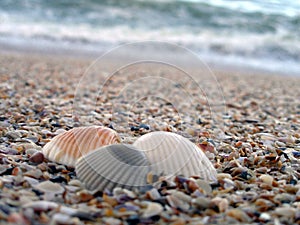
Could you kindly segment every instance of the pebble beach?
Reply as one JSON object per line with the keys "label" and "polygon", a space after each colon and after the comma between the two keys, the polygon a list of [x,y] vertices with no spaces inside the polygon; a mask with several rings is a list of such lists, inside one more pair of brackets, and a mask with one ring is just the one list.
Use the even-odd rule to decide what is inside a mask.
{"label": "pebble beach", "polygon": [[[203,79],[200,73],[198,83],[202,83],[210,91],[209,96],[220,93],[222,97],[222,107],[218,107],[219,101],[205,100],[197,87],[184,80],[178,85],[176,81],[180,82],[182,74],[172,70],[149,70],[151,65],[130,68],[118,71],[115,76],[107,78],[107,70],[115,62],[106,62],[105,66],[96,71],[88,85],[81,80],[94,60],[87,57],[75,57],[60,55],[13,53],[0,54],[0,224],[116,224],[170,224],[174,225],[193,224],[300,224],[300,87],[300,77],[233,70],[213,70],[215,81]],[[190,177],[177,176],[171,181],[161,180],[157,185],[131,190],[120,188],[95,192],[90,192],[78,178],[73,168],[47,160],[41,151],[44,145],[57,135],[75,127],[92,125],[105,126],[115,130],[120,136],[122,142],[130,144],[144,134],[155,131],[163,131],[174,132],[187,138],[201,148],[217,170],[217,182],[207,182],[196,176]],[[161,75],[176,83],[163,83],[158,79],[144,83],[135,83],[127,89],[129,81],[141,77],[145,77],[151,71],[157,77]],[[183,103],[182,90],[187,90],[191,100]],[[161,94],[156,97],[151,89]],[[130,99],[141,99],[133,104]],[[140,98],[131,94],[142,93]]]}

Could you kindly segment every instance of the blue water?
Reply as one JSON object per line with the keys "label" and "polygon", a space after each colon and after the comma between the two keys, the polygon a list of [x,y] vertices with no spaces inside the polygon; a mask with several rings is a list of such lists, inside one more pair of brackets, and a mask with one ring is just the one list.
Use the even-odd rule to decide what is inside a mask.
{"label": "blue water", "polygon": [[124,0],[120,1],[110,0],[103,1],[91,0],[80,0],[76,1],[66,0],[47,1],[41,0],[0,0],[0,40],[1,46],[21,47],[36,47],[48,50],[54,48],[65,50],[76,50],[99,53],[121,44],[135,41],[152,40],[166,41],[184,46],[195,52],[203,59],[212,62],[217,62],[228,65],[248,66],[272,71],[300,73],[300,0],[255,0],[251,1],[225,0],[216,0],[212,1],[198,0],[173,1],[169,0]]}

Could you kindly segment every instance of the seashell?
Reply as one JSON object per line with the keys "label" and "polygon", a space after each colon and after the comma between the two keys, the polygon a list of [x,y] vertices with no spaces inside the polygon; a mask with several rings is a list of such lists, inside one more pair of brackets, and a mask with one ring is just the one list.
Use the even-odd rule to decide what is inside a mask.
{"label": "seashell", "polygon": [[129,189],[136,187],[145,186],[147,183],[147,175],[150,169],[148,161],[144,153],[131,145],[119,144],[114,144],[112,145],[105,146],[91,152],[87,155],[78,160],[75,166],[75,170],[78,177],[86,186],[90,190],[95,191],[107,189],[112,189],[115,187],[123,187]]}
{"label": "seashell", "polygon": [[216,181],[217,171],[201,149],[199,148],[193,143],[187,139],[177,134],[168,132],[159,131],[146,134],[137,139],[132,145],[142,150],[146,155],[148,159],[151,164],[151,168],[153,172],[159,175],[163,175],[168,176],[165,178],[171,178],[176,175],[182,175],[186,177],[195,176],[199,176],[203,179],[210,181]]}
{"label": "seashell", "polygon": [[67,166],[74,167],[77,160],[82,156],[87,154],[93,150],[103,146],[120,142],[120,138],[118,134],[113,130],[109,128],[100,126],[92,126],[88,127],[82,127],[74,128],[66,132],[61,133],[55,137],[43,147],[42,151],[45,157],[51,161],[67,165]]}

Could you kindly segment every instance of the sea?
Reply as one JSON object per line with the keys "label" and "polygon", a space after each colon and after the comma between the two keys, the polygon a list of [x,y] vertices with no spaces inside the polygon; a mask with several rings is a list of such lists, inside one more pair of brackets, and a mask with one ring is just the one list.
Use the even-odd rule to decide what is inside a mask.
{"label": "sea", "polygon": [[207,63],[258,69],[269,71],[300,75],[300,0],[254,0],[250,1],[232,0],[106,0],[57,0],[53,1],[37,0],[0,0],[0,48],[19,49],[38,49],[46,51],[64,51],[88,53],[96,55],[106,52],[115,47],[128,43],[144,41],[160,41],[175,44],[191,50]]}

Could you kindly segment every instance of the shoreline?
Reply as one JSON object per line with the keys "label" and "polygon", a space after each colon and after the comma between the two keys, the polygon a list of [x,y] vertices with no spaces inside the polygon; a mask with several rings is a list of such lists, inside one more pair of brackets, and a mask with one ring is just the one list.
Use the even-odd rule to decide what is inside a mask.
{"label": "shoreline", "polygon": [[[113,48],[102,49],[101,51],[97,50],[94,51],[77,49],[73,50],[68,47],[63,49],[59,47],[50,49],[51,47],[44,49],[40,46],[41,47],[35,47],[31,46],[25,47],[7,46],[6,44],[0,43],[1,48],[0,53],[8,55],[25,55],[49,57],[57,56],[58,57],[64,57],[70,59],[78,59],[94,61],[113,50],[123,45],[114,46]],[[248,65],[233,65],[226,63],[218,62],[211,60],[205,60],[202,56],[197,56],[203,63],[203,65],[207,65],[209,69],[213,71],[220,72],[236,73],[245,74],[257,74],[274,76],[300,77],[300,72],[293,72],[271,71],[267,69],[258,68]],[[115,60],[122,61],[124,57],[134,57],[140,52],[132,52],[131,56],[126,54],[118,58],[118,56],[110,60],[114,61]],[[170,53],[168,50],[160,53],[165,54],[167,58],[171,54],[172,56],[172,49]],[[148,50],[150,55],[153,55],[153,50]],[[189,63],[187,60],[185,63]],[[149,53],[144,53],[147,55]]]}

